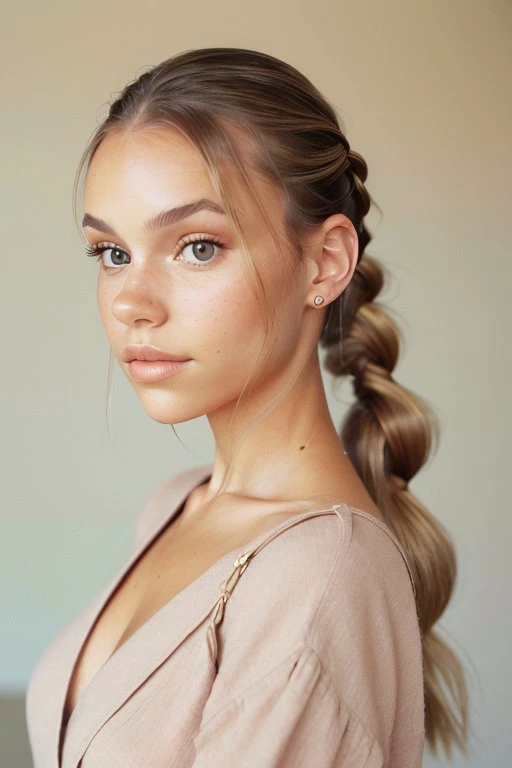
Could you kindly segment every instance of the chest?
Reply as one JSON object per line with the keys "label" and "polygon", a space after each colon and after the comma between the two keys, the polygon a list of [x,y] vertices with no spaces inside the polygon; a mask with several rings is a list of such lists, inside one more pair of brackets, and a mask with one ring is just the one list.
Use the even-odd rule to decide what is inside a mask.
{"label": "chest", "polygon": [[269,526],[269,519],[264,519],[246,529],[231,533],[224,531],[222,536],[202,531],[187,531],[176,521],[157,538],[139,557],[113,591],[90,630],[74,666],[67,693],[64,711],[64,724],[66,724],[81,694],[101,668],[116,651],[155,614],[178,594],[231,550],[242,549],[247,542]]}
{"label": "chest", "polygon": [[64,720],[67,721],[80,695],[100,669],[116,651],[123,644],[153,615],[169,601],[194,578],[200,561],[192,557],[190,552],[176,550],[168,553],[168,561],[164,569],[159,552],[161,546],[160,541],[140,559],[125,576],[108,600],[90,631],[77,659],[69,685],[65,706]]}

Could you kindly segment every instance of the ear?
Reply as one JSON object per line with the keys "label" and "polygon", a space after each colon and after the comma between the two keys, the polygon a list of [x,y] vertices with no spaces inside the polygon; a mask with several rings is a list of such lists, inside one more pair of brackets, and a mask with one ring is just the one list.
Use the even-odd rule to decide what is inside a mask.
{"label": "ear", "polygon": [[325,220],[302,240],[303,247],[307,265],[308,273],[306,288],[306,303],[316,308],[314,301],[315,296],[320,295],[324,297],[323,307],[331,303],[343,292],[350,281],[357,264],[359,248],[357,233],[354,226],[348,217],[343,214],[334,214]]}

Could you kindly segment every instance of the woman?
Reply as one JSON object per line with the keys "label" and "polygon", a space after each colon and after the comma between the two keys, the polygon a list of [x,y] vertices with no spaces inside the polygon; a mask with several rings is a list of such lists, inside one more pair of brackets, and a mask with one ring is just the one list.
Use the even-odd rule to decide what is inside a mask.
{"label": "woman", "polygon": [[[56,638],[37,663],[27,693],[28,728],[36,767],[191,766],[420,767],[424,744],[465,747],[467,707],[464,676],[460,663],[432,628],[449,601],[455,577],[455,557],[448,534],[408,489],[408,483],[429,457],[436,421],[424,402],[392,379],[399,349],[397,328],[375,299],[383,286],[384,270],[364,252],[370,237],[363,220],[370,207],[365,160],[350,148],[330,104],[296,69],[266,54],[232,47],[186,51],[147,71],[124,89],[86,148],[76,178],[85,170],[83,230],[88,254],[99,260],[98,304],[111,349],[152,419],[171,426],[206,413],[215,438],[215,462],[174,475],[154,492],[139,516],[132,555],[116,578]],[[353,376],[355,398],[338,435],[328,409],[320,370],[319,347],[326,349],[325,366],[334,376]],[[451,705],[439,685],[441,677],[456,699]]]}

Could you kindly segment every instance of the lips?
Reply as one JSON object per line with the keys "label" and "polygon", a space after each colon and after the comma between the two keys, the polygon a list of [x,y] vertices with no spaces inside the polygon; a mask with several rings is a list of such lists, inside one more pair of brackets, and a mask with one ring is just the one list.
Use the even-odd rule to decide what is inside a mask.
{"label": "lips", "polygon": [[185,361],[165,361],[161,360],[155,361],[144,361],[136,359],[128,363],[129,376],[136,381],[148,383],[154,383],[162,381],[177,374],[184,368],[186,368],[191,360]]}
{"label": "lips", "polygon": [[182,355],[166,352],[152,345],[128,345],[123,352],[123,361],[129,363],[135,360],[151,362],[166,361],[182,362],[191,359]]}

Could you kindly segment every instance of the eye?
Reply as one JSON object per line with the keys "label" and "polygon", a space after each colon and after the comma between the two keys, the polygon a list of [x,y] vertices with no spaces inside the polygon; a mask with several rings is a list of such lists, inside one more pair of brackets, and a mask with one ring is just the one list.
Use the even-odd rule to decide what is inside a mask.
{"label": "eye", "polygon": [[[106,270],[115,270],[117,267],[122,266],[128,262],[123,261],[123,256],[129,256],[126,252],[114,244],[108,243],[100,243],[96,245],[87,245],[85,249],[88,256],[96,257],[98,261],[102,258],[103,262],[102,266]],[[110,254],[106,257],[111,259],[111,263],[115,266],[111,266],[105,263],[104,254]]]}
{"label": "eye", "polygon": [[[206,267],[215,260],[217,255],[216,251],[221,249],[225,246],[221,241],[214,237],[201,234],[196,234],[185,237],[178,242],[176,254],[176,260],[181,260],[194,267]],[[85,249],[87,256],[96,257],[97,261],[102,260],[102,270],[109,272],[113,272],[127,264],[124,257],[130,258],[129,254],[114,243],[103,242],[95,245],[86,245]],[[193,261],[181,256],[188,251]],[[110,259],[110,263],[106,263],[106,259]]]}
{"label": "eye", "polygon": [[189,251],[190,256],[198,261],[188,261],[188,259],[184,259],[188,263],[195,267],[199,267],[210,264],[216,257],[216,250],[224,247],[222,242],[215,238],[210,236],[200,235],[192,235],[182,239],[178,245],[178,249],[181,244],[183,246],[178,251],[179,256]]}

